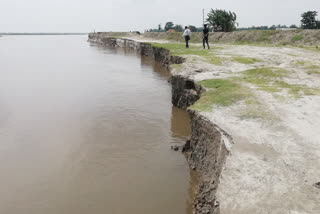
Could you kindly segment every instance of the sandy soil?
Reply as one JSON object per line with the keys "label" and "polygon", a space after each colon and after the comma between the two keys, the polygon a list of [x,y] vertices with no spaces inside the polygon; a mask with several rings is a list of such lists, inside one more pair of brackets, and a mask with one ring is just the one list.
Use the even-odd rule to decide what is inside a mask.
{"label": "sandy soil", "polygon": [[[246,83],[247,87],[254,93],[260,104],[258,111],[266,112],[267,117],[247,118],[238,116],[247,108],[245,103],[241,102],[228,107],[221,107],[213,106],[211,112],[203,112],[203,114],[233,137],[234,143],[231,154],[228,158],[221,176],[221,182],[217,194],[221,209],[221,213],[226,214],[234,213],[241,214],[249,214],[286,213],[291,214],[320,213],[320,189],[314,184],[320,181],[320,95],[302,96],[298,98],[291,96],[285,89],[280,92],[274,93],[260,90],[254,85]],[[298,48],[278,47],[263,47],[239,45],[215,45],[214,56],[223,58],[223,65],[214,65],[197,56],[187,56],[187,62],[172,72],[188,76],[197,81],[216,78],[226,78],[237,75],[241,72],[249,69],[265,67],[276,67],[286,69],[290,73],[283,81],[292,84],[302,84],[315,88],[320,88],[320,74],[308,74],[306,67],[311,66],[320,66],[320,52]],[[230,59],[235,56],[248,57],[258,59],[262,61],[252,64],[241,64]],[[134,38],[140,41],[146,41],[145,39]]]}
{"label": "sandy soil", "polygon": [[[259,101],[263,106],[263,110],[269,114],[271,119],[247,119],[239,118],[239,115],[246,105],[241,103],[225,108],[213,107],[212,112],[204,114],[232,136],[235,143],[232,149],[232,154],[227,160],[218,191],[218,200],[220,200],[221,213],[237,213],[241,214],[258,213],[288,213],[293,214],[320,213],[320,190],[313,185],[320,181],[320,96],[304,96],[298,99],[289,96],[287,92],[271,93],[256,89],[253,85],[248,85],[256,95]],[[304,84],[310,87],[320,88],[320,75],[308,75],[304,66],[296,65],[302,62],[308,65],[320,66],[320,53],[296,48],[261,47],[224,45],[222,50],[217,50],[217,55],[228,58],[230,54],[245,57],[250,57],[263,60],[260,62],[249,65],[228,61],[221,66],[216,66],[202,62],[191,62],[186,64],[189,76],[197,81],[206,79],[230,77],[239,72],[254,68],[265,67],[276,67],[283,68],[289,71],[290,75],[286,78],[286,82],[294,84]],[[200,69],[205,72],[199,73],[193,71]],[[278,99],[279,95],[285,99]]]}

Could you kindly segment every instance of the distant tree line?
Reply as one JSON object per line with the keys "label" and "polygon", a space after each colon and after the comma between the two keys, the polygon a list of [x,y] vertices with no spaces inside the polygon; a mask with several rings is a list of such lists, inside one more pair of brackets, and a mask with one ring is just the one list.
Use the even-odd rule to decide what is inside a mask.
{"label": "distant tree line", "polygon": [[[297,25],[293,24],[289,26],[278,24],[280,25],[264,26],[255,26],[244,28],[237,28],[238,24],[236,21],[237,17],[236,13],[229,11],[218,9],[211,9],[207,16],[206,21],[211,31],[231,32],[237,30],[239,31],[244,30],[275,30],[278,28],[290,28],[313,29],[320,29],[320,20],[316,19],[318,12],[316,11],[307,11],[301,15],[302,19],[301,20],[301,25],[299,28]],[[170,21],[165,24],[164,29],[160,23],[157,29],[151,29],[147,31],[152,32],[168,32],[172,31],[177,32],[182,32],[185,28],[179,24],[175,24]],[[189,29],[193,32],[202,32],[203,27],[196,27],[189,24]]]}
{"label": "distant tree line", "polygon": [[298,28],[297,26],[293,24],[289,26],[283,25],[278,24],[280,25],[264,26],[255,26],[244,28],[237,28],[237,31],[250,30],[276,30],[278,28]]}
{"label": "distant tree line", "polygon": [[237,30],[241,31],[242,30],[274,30],[278,28],[292,28],[311,29],[320,29],[320,20],[318,20],[316,19],[318,12],[316,11],[307,11],[301,15],[301,25],[299,28],[298,26],[293,24],[293,25],[288,26],[284,25],[273,25],[269,27],[267,26],[254,26],[246,28],[238,28]]}
{"label": "distant tree line", "polygon": [[[149,29],[148,32],[171,32],[169,31],[178,32],[183,32],[185,27],[180,24],[174,24],[171,20],[164,25],[164,27],[163,28],[161,24],[159,24],[157,29]],[[202,32],[203,28],[204,27],[196,27],[192,25],[188,25],[189,29],[193,32]]]}

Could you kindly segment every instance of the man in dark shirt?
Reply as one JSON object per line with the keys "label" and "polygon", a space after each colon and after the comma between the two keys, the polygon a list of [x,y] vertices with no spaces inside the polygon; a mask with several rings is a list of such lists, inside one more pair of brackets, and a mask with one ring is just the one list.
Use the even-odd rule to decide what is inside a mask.
{"label": "man in dark shirt", "polygon": [[205,44],[207,44],[208,48],[209,50],[210,48],[208,40],[209,34],[209,30],[207,26],[207,24],[204,25],[203,34],[203,47],[205,50]]}

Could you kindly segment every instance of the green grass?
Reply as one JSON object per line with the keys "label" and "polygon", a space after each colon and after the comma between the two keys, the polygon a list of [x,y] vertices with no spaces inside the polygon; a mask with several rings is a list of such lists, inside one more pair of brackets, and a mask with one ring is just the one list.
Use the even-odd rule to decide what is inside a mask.
{"label": "green grass", "polygon": [[303,95],[317,95],[320,93],[320,89],[316,88],[312,88],[305,86],[307,85],[295,84],[290,84],[283,81],[276,81],[274,85],[282,89],[287,89],[289,94],[293,95],[295,98],[299,98]]}
{"label": "green grass", "polygon": [[261,119],[271,121],[269,120],[274,120],[279,119],[272,114],[263,109],[263,106],[261,105],[250,105],[246,106],[245,110],[241,111],[239,115],[240,118],[243,119]]}
{"label": "green grass", "polygon": [[310,62],[304,61],[298,61],[294,63],[295,65],[300,66],[304,66],[310,64]]}
{"label": "green grass", "polygon": [[151,43],[153,47],[164,48],[169,50],[171,55],[176,56],[198,56],[203,57],[206,62],[217,65],[222,65],[223,59],[223,58],[214,55],[216,49],[222,49],[219,47],[213,47],[209,50],[204,49],[200,46],[192,46],[191,44],[190,48],[185,48],[185,44],[177,43]]}
{"label": "green grass", "polygon": [[232,78],[235,80],[242,81],[250,83],[255,85],[259,87],[259,89],[269,92],[277,92],[280,90],[272,85],[272,81],[277,80],[275,79],[283,77],[287,75],[288,71],[287,71],[283,69],[275,68],[265,67],[263,68],[252,69],[242,72],[241,76],[235,77]]}
{"label": "green grass", "polygon": [[178,43],[151,43],[153,47],[164,48],[170,50],[171,55],[181,55],[179,56],[188,55],[194,55],[198,56],[207,57],[211,56],[213,54],[213,50],[206,50],[199,46],[191,46],[190,44],[190,48],[186,48],[185,45],[186,44]]}
{"label": "green grass", "polygon": [[296,84],[291,84],[284,82],[281,78],[287,76],[288,72],[287,70],[276,68],[260,68],[254,69],[244,71],[240,77],[235,77],[232,79],[247,82],[256,85],[261,90],[273,93],[282,91],[283,89],[287,90],[289,94],[296,98],[300,98],[303,95],[319,95],[320,89],[316,88],[311,88],[304,85]]}
{"label": "green grass", "polygon": [[271,36],[279,33],[279,31],[273,30],[266,30],[262,31],[257,31],[261,34],[259,38],[258,36],[258,41],[261,42],[265,42],[270,41],[270,38]]}
{"label": "green grass", "polygon": [[292,42],[296,42],[301,40],[305,38],[304,37],[303,35],[296,35],[292,37],[291,40]]}
{"label": "green grass", "polygon": [[297,46],[297,47],[307,50],[313,51],[320,52],[320,47],[316,46],[307,46],[299,45],[301,46]]}
{"label": "green grass", "polygon": [[320,69],[320,66],[316,65],[312,65],[305,67],[305,69]]}
{"label": "green grass", "polygon": [[259,62],[260,62],[262,61],[254,58],[237,57],[233,57],[232,60],[238,62],[238,63],[247,64],[253,64]]}
{"label": "green grass", "polygon": [[223,59],[220,57],[215,56],[211,56],[206,58],[208,59],[206,61],[209,63],[217,65],[222,65]]}
{"label": "green grass", "polygon": [[307,73],[307,74],[311,75],[316,74],[316,75],[320,74],[320,66],[316,65],[312,65],[311,62],[303,61],[299,61],[294,64],[295,65],[299,66],[303,66],[303,67]]}
{"label": "green grass", "polygon": [[261,68],[259,68],[247,70],[242,73],[249,79],[256,79],[267,78],[271,78],[282,77],[287,76],[288,72],[287,70],[279,68],[265,67]]}
{"label": "green grass", "polygon": [[210,111],[214,105],[226,107],[251,96],[251,94],[249,90],[241,85],[230,80],[224,79],[211,79],[209,80],[205,80],[198,83],[208,90],[202,94],[200,99],[192,106],[190,108],[195,110],[204,111]]}
{"label": "green grass", "polygon": [[226,107],[241,101],[241,100],[245,100],[244,102],[245,106],[244,110],[240,112],[238,116],[242,119],[256,119],[273,120],[276,118],[268,112],[265,111],[263,105],[257,101],[256,97],[253,94],[248,88],[240,84],[229,79],[211,79],[198,82],[200,84],[208,90],[202,94],[201,97],[190,109],[201,111],[211,111],[214,106]]}

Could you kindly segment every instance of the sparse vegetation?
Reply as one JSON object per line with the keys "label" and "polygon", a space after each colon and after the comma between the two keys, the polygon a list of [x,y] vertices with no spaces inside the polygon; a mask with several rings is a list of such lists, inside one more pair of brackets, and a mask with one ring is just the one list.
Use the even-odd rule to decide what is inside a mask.
{"label": "sparse vegetation", "polygon": [[266,111],[263,106],[259,103],[255,104],[247,104],[243,110],[242,110],[238,116],[242,119],[259,119],[266,120],[271,121],[269,120],[274,120],[278,119],[276,116],[271,113]]}
{"label": "sparse vegetation", "polygon": [[304,67],[306,70],[307,74],[312,75],[320,75],[320,66],[316,65],[311,65]]}
{"label": "sparse vegetation", "polygon": [[291,40],[292,42],[296,42],[301,40],[305,37],[301,35],[296,35],[294,36],[293,36]]}
{"label": "sparse vegetation", "polygon": [[220,57],[214,56],[210,56],[212,57],[207,57],[207,60],[206,61],[212,64],[217,65],[222,65],[222,61],[224,60]]}
{"label": "sparse vegetation", "polygon": [[232,78],[235,80],[247,82],[256,85],[261,90],[273,93],[282,91],[283,89],[287,90],[289,94],[296,98],[300,98],[303,95],[316,95],[320,92],[318,88],[310,88],[305,85],[295,84],[290,84],[283,81],[281,77],[287,77],[288,71],[283,69],[277,68],[260,68],[248,70],[243,72],[241,76]]}
{"label": "sparse vegetation", "polygon": [[311,65],[304,68],[308,69],[320,69],[320,66],[316,65]]}
{"label": "sparse vegetation", "polygon": [[306,72],[310,75],[314,75],[312,74],[319,75],[320,75],[320,70],[309,70]]}
{"label": "sparse vegetation", "polygon": [[205,80],[198,83],[208,90],[202,94],[200,99],[191,107],[191,109],[203,111],[210,111],[213,105],[222,106],[226,107],[231,105],[236,102],[247,98],[252,96],[249,90],[241,85],[231,80],[223,79],[212,79],[208,80]]}
{"label": "sparse vegetation", "polygon": [[170,50],[172,56],[173,55],[195,55],[199,56],[208,57],[212,55],[212,51],[205,50],[198,46],[194,46],[187,49],[186,47],[185,49],[185,44],[181,43],[153,43],[151,44],[155,47],[159,47],[164,48]]}
{"label": "sparse vegetation", "polygon": [[310,62],[304,61],[300,61],[302,60],[295,62],[294,64],[298,66],[304,66],[308,64],[310,64]]}
{"label": "sparse vegetation", "polygon": [[276,81],[274,85],[276,86],[274,87],[279,87],[279,89],[287,89],[289,94],[293,95],[295,98],[299,98],[303,95],[315,95],[319,94],[320,90],[317,88],[311,88],[305,85],[295,84],[290,84],[283,81]]}
{"label": "sparse vegetation", "polygon": [[170,50],[170,54],[173,55],[181,56],[188,55],[200,56],[204,58],[206,62],[216,65],[222,65],[223,58],[216,56],[214,56],[214,50],[218,48],[213,47],[212,46],[210,50],[205,50],[203,49],[199,46],[194,46],[187,49],[186,49],[184,44],[174,43],[153,43],[151,44],[155,47],[159,47],[164,48]]}
{"label": "sparse vegetation", "polygon": [[273,30],[268,30],[266,31],[257,31],[261,34],[260,37],[258,39],[259,42],[263,42],[270,41],[270,37],[274,35],[279,33],[279,31]]}
{"label": "sparse vegetation", "polygon": [[261,62],[261,60],[253,58],[237,57],[234,57],[232,58],[234,62],[235,61],[239,63],[246,64],[253,64],[259,62]]}

